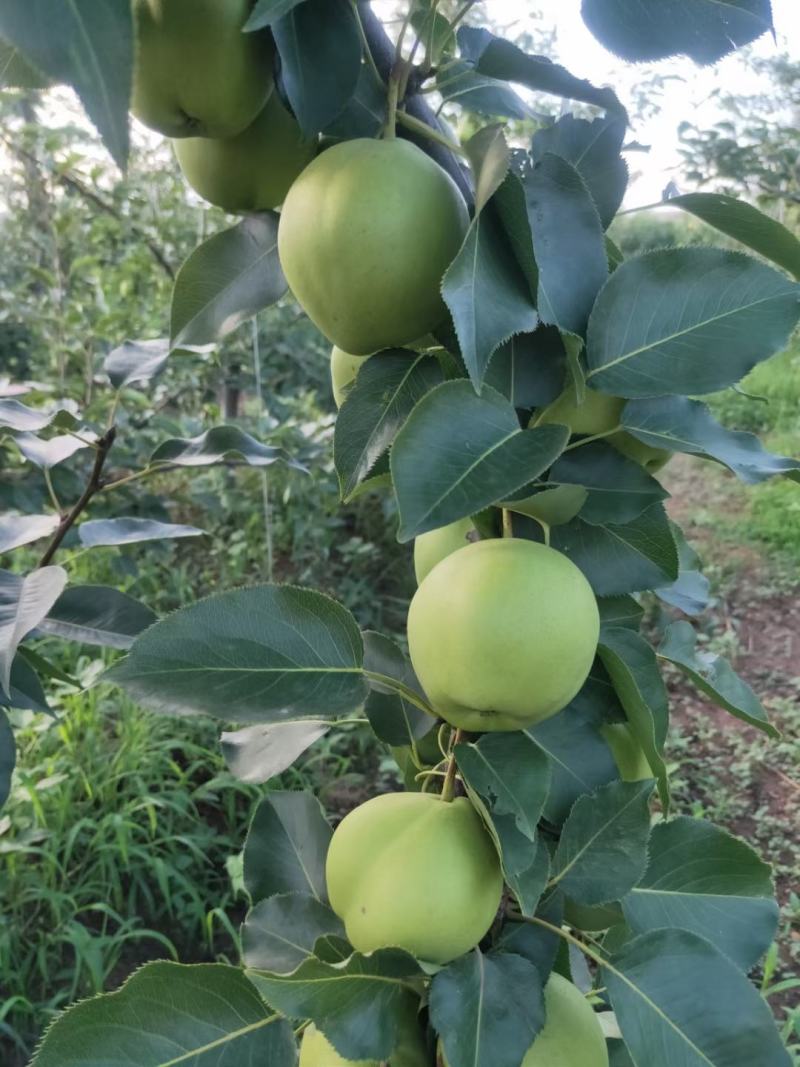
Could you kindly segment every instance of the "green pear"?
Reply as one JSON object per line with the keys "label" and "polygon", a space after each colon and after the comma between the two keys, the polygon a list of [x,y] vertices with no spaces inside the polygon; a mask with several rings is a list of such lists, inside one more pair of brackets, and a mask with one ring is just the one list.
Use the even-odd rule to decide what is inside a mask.
{"label": "green pear", "polygon": [[414,541],[414,564],[417,583],[421,583],[431,570],[442,560],[470,542],[471,538],[477,537],[476,531],[471,519],[466,518],[420,535]]}
{"label": "green pear", "polygon": [[[609,1067],[609,1058],[604,1034],[596,1015],[587,1000],[571,982],[554,972],[550,976],[544,990],[546,1018],[545,1024],[523,1059],[521,1067]],[[447,1060],[443,1058],[444,1067],[448,1067]]]}
{"label": "green pear", "polygon": [[322,153],[305,169],[286,196],[279,227],[279,255],[290,289],[311,319],[332,343],[350,354],[364,356],[386,348],[403,346],[434,330],[448,315],[439,290],[443,275],[461,246],[469,222],[465,202],[451,178],[423,151],[406,140],[354,139],[335,145]]}
{"label": "green pear", "polygon": [[340,1055],[321,1032],[311,1022],[304,1032],[301,1044],[299,1067],[381,1067],[377,1061],[355,1061],[347,1060]]}
{"label": "green pear", "polygon": [[[541,412],[535,415],[532,421],[537,425],[560,423],[568,426],[573,434],[592,435],[604,433],[618,424],[626,400],[587,389],[582,404],[576,402],[572,389],[567,389],[560,396]],[[672,455],[670,451],[649,446],[625,431],[608,436],[607,442],[620,452],[643,466],[649,473],[654,474],[668,462]]]}
{"label": "green pear", "polygon": [[206,200],[232,213],[244,213],[272,210],[281,204],[294,180],[315,155],[316,145],[314,141],[305,140],[295,119],[284,106],[277,92],[273,92],[265,106],[252,124],[236,136],[224,139],[190,137],[173,140],[174,151],[186,179],[193,189]]}
{"label": "green pear", "polygon": [[133,0],[136,32],[136,44],[131,111],[144,124],[168,136],[231,138],[242,132],[257,118],[273,89],[271,38],[267,32],[247,33],[241,32],[253,6],[250,0]]}
{"label": "green pear", "polygon": [[409,792],[380,795],[359,806],[344,819],[334,833],[327,856],[326,873],[330,905],[344,922],[349,942],[363,954],[384,947],[398,947],[427,962],[445,964],[473,948],[489,930],[500,903],[503,879],[495,847],[477,812],[465,797],[446,802],[436,795]]}
{"label": "green pear", "polygon": [[610,748],[622,780],[630,782],[640,781],[653,777],[652,771],[642,748],[634,736],[628,724],[624,723],[605,724],[600,731]]}
{"label": "green pear", "polygon": [[358,356],[344,351],[336,345],[332,347],[330,369],[332,386],[335,403],[339,409],[346,398],[349,387],[357,376],[364,362],[368,359],[370,355]]}
{"label": "green pear", "polygon": [[564,555],[544,545],[527,540],[511,538],[482,540],[459,549],[437,564],[420,585],[411,602],[408,619],[408,639],[413,668],[436,713],[455,726],[473,732],[523,729],[546,719],[564,708],[583,686],[595,656],[599,634],[599,614],[593,591],[581,571]]}

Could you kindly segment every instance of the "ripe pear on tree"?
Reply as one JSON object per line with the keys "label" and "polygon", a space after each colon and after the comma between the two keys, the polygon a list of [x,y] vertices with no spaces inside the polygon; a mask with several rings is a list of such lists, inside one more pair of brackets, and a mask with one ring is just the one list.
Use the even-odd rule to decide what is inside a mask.
{"label": "ripe pear on tree", "polygon": [[454,182],[430,157],[410,142],[398,139],[378,140],[360,138],[335,145],[318,156],[302,173],[286,196],[279,227],[279,255],[289,286],[306,313],[332,343],[351,355],[365,356],[385,348],[403,346],[436,329],[448,315],[440,291],[442,277],[461,246],[469,222],[466,205]]}
{"label": "ripe pear on tree", "polygon": [[594,659],[599,636],[599,612],[592,589],[581,571],[564,555],[544,545],[523,539],[485,539],[458,549],[437,564],[420,585],[411,602],[408,618],[409,649],[414,670],[436,713],[454,726],[473,732],[523,729],[549,718],[566,706],[583,686]]}
{"label": "ripe pear on tree", "polygon": [[414,563],[416,580],[419,584],[440,561],[459,549],[465,546],[478,535],[470,518],[466,518],[417,536],[414,545]]}
{"label": "ripe pear on tree", "polygon": [[232,138],[246,129],[257,117],[273,90],[271,38],[267,32],[243,33],[242,28],[252,9],[252,0],[133,0],[136,36],[131,111],[144,124],[172,138],[193,137]]}
{"label": "ripe pear on tree", "polygon": [[[626,400],[586,388],[584,401],[578,405],[572,389],[568,388],[553,402],[532,418],[532,425],[559,423],[568,426],[573,434],[588,435],[604,434],[618,425]],[[606,441],[624,455],[640,464],[651,474],[656,473],[668,462],[672,455],[670,451],[653,447],[642,442],[625,430],[607,436]]]}
{"label": "ripe pear on tree", "polygon": [[364,362],[368,359],[369,355],[358,356],[346,352],[337,346],[332,346],[330,368],[332,389],[336,405],[339,409],[346,398],[349,387],[356,378]]}
{"label": "ripe pear on tree", "polygon": [[330,1043],[322,1032],[317,1029],[315,1025],[311,1022],[304,1032],[302,1037],[298,1067],[382,1067],[377,1061],[350,1061],[342,1057]]}
{"label": "ripe pear on tree", "polygon": [[186,179],[195,191],[207,201],[232,213],[245,213],[271,210],[280,206],[293,182],[316,153],[316,142],[304,138],[297,122],[284,105],[278,93],[274,91],[254,122],[242,132],[230,138],[187,137],[173,140],[174,151]]}
{"label": "ripe pear on tree", "polygon": [[347,815],[334,833],[327,856],[326,873],[330,905],[344,923],[349,941],[357,951],[365,953],[381,948],[398,947],[427,962],[445,964],[473,948],[488,931],[500,905],[503,879],[495,846],[472,804],[464,797],[449,801],[428,793],[405,792],[376,796]]}

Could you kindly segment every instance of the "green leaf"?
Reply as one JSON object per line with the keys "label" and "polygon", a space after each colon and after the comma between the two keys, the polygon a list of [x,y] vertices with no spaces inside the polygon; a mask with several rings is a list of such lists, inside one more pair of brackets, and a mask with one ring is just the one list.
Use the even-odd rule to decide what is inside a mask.
{"label": "green leaf", "polygon": [[551,541],[553,547],[569,556],[588,578],[597,596],[613,596],[646,590],[667,584],[678,577],[678,557],[674,539],[662,505],[657,504],[650,507],[634,520],[624,524],[591,525],[579,518],[553,529]]}
{"label": "green leaf", "polygon": [[583,335],[596,297],[608,277],[608,264],[602,227],[597,209],[588,189],[576,168],[563,158],[548,152],[532,167],[525,170],[522,177],[538,272],[537,308],[542,321],[576,335]]}
{"label": "green leaf", "polygon": [[136,699],[158,711],[177,714],[207,714],[233,722],[270,722],[312,718],[331,719],[359,707],[367,694],[362,672],[363,644],[358,627],[349,610],[320,593],[291,586],[263,585],[212,596],[177,611],[154,625],[136,639],[128,657],[107,671],[105,678],[125,688]]}
{"label": "green leaf", "polygon": [[414,980],[418,974],[418,966],[411,956],[397,950],[379,950],[367,956],[355,954],[345,963],[333,966],[311,958],[290,975],[283,975],[249,972],[250,979],[267,1001],[288,1017],[298,1019],[310,1018],[339,1053],[348,1060],[386,1060],[394,1049],[404,1020],[418,1003]]}
{"label": "green leaf", "polygon": [[61,416],[66,417],[66,421],[74,424],[75,420],[66,412],[61,409],[53,409],[46,411],[31,408],[14,399],[0,399],[0,428],[6,428],[16,431],[38,431],[48,426]]}
{"label": "green leaf", "polygon": [[624,595],[620,596],[606,597],[598,599],[598,606],[602,627],[626,627],[638,632],[644,611],[641,605],[631,596]]}
{"label": "green leaf", "polygon": [[653,396],[709,393],[734,384],[758,363],[783,349],[800,317],[800,287],[769,266],[737,252],[695,247],[656,250],[627,260],[617,268],[599,294],[589,322],[587,346],[588,384],[600,391],[629,398]]}
{"label": "green leaf", "polygon": [[550,126],[544,127],[535,132],[532,141],[532,154],[535,162],[541,162],[546,153],[552,153],[567,161],[576,169],[589,191],[599,214],[604,229],[608,228],[622,202],[628,182],[628,167],[620,155],[625,133],[625,124],[616,115],[588,121],[567,113]]}
{"label": "green leaf", "polygon": [[528,287],[491,202],[473,220],[461,248],[442,279],[442,294],[453,319],[462,355],[475,389],[481,388],[492,353],[513,335],[533,331],[538,323],[538,316]]}
{"label": "green leaf", "polygon": [[393,641],[378,633],[366,630],[363,634],[364,644],[364,666],[370,682],[370,692],[365,705],[365,712],[377,737],[391,746],[410,745],[430,732],[435,727],[435,719],[405,698],[391,684],[391,680],[395,680],[407,691],[415,694],[422,703],[427,705],[427,700],[412,668],[410,661]]}
{"label": "green leaf", "polygon": [[[550,777],[549,761],[540,747],[526,733],[486,734],[476,743],[463,743],[456,746],[455,753],[458,766],[469,789],[479,796],[497,839],[504,871],[525,915],[533,914],[546,881],[547,857],[545,849],[537,850],[537,827],[549,791]],[[539,877],[539,870],[544,867],[544,878]]]}
{"label": "green leaf", "polygon": [[300,470],[304,469],[289,459],[281,449],[265,444],[235,426],[216,426],[193,438],[172,438],[161,443],[151,455],[149,465],[160,463],[189,467],[214,465],[233,458],[255,467],[266,467],[281,459]]}
{"label": "green leaf", "polygon": [[362,46],[356,16],[349,0],[306,0],[278,20],[271,21],[272,31],[280,57],[283,83],[293,111],[305,136],[310,137],[327,127],[341,112],[356,90],[361,66]]}
{"label": "green leaf", "polygon": [[48,470],[69,458],[78,451],[88,447],[87,443],[71,435],[57,435],[46,440],[30,433],[19,433],[13,439],[14,443],[25,459],[42,469]]}
{"label": "green leaf", "polygon": [[278,259],[277,240],[278,217],[272,212],[246,218],[235,226],[213,236],[194,250],[179,270],[173,291],[171,310],[171,345],[173,349],[185,346],[213,344],[221,340],[258,312],[273,304],[285,294],[287,287]]}
{"label": "green leaf", "polygon": [[449,63],[446,71],[436,71],[436,87],[445,103],[453,102],[466,110],[492,117],[496,116],[517,119],[525,119],[530,117],[531,109],[521,98],[501,80],[487,77],[478,73],[466,62],[454,60]]}
{"label": "green leaf", "polygon": [[170,353],[169,339],[164,338],[153,340],[127,341],[110,352],[103,361],[103,368],[114,388],[119,389],[134,383],[143,383],[157,376],[164,368]]}
{"label": "green leaf", "polygon": [[766,713],[755,693],[735,672],[727,660],[718,655],[696,648],[697,635],[690,623],[680,620],[669,626],[657,651],[658,657],[672,663],[683,671],[699,689],[720,706],[742,721],[758,728],[770,736],[779,737],[778,731],[768,722]]}
{"label": "green leaf", "polygon": [[148,963],[125,982],[119,991],[83,1001],[61,1014],[48,1030],[31,1063],[31,1067],[109,1067],[110,1057],[131,1067],[173,1067],[184,1063],[199,1067],[295,1067],[296,1046],[291,1026],[268,1008],[239,968],[217,964],[184,966],[169,961]]}
{"label": "green leaf", "polygon": [[[555,425],[522,431],[514,408],[499,394],[487,386],[479,397],[466,380],[444,382],[420,401],[397,436],[391,455],[391,470],[400,513],[399,541],[405,542],[419,534],[476,513],[491,504],[508,497],[546,470],[562,451],[569,437],[568,428]],[[426,478],[420,478],[420,470],[425,470]]]}
{"label": "green leaf", "polygon": [[46,696],[33,664],[28,660],[33,660],[32,651],[29,647],[25,647],[17,654],[12,664],[10,680],[10,690],[6,691],[0,684],[0,708],[17,708],[52,714],[47,702]]}
{"label": "green leaf", "polygon": [[[492,358],[485,379],[486,384],[502,394],[518,409],[530,409],[548,402],[547,397],[554,399],[561,390],[563,383],[563,350],[558,332],[549,327],[534,332],[514,336],[497,350]],[[558,341],[558,349],[552,341],[554,334]]]}
{"label": "green leaf", "polygon": [[626,921],[636,935],[667,927],[683,928],[706,938],[747,973],[764,954],[775,936],[779,917],[770,868],[746,843],[707,822],[688,817],[681,817],[654,827],[648,848],[649,860],[647,870],[641,881],[622,901]]}
{"label": "green leaf", "polygon": [[256,0],[251,13],[244,27],[244,32],[253,32],[271,25],[297,7],[304,0]]}
{"label": "green leaf", "polygon": [[667,498],[669,494],[640,464],[624,456],[606,443],[598,441],[564,453],[555,463],[548,478],[550,484],[559,485],[582,486],[587,492],[588,496],[580,511],[580,519],[594,525],[630,523],[653,505]]}
{"label": "green leaf", "polygon": [[735,49],[751,42],[773,27],[770,0],[680,0],[582,0],[582,15],[589,29],[606,48],[625,59],[632,61],[656,60],[679,54],[687,55],[700,64],[713,63]]}
{"label": "green leaf", "polygon": [[418,401],[444,379],[438,361],[432,357],[403,350],[389,350],[369,359],[364,363],[343,404],[337,418],[334,434],[334,461],[337,471],[342,499],[347,500],[375,469],[376,463],[388,450],[400,428]]}
{"label": "green leaf", "polygon": [[792,474],[800,470],[800,461],[768,453],[754,434],[724,429],[714,418],[705,404],[685,397],[659,397],[632,401],[625,405],[621,417],[622,425],[638,439],[655,447],[704,456],[713,459],[726,466],[745,483],[758,483],[778,474]]}
{"label": "green leaf", "polygon": [[464,146],[473,172],[475,191],[475,212],[480,212],[501,186],[509,170],[510,160],[510,150],[504,135],[504,125],[498,124],[481,128]]}
{"label": "green leaf", "polygon": [[300,755],[316,741],[327,733],[330,727],[328,723],[301,721],[249,726],[234,732],[222,732],[220,740],[222,752],[230,771],[242,781],[253,784],[266,782],[290,767]]}
{"label": "green leaf", "polygon": [[434,976],[430,993],[430,1011],[432,1024],[440,1035],[449,1067],[518,1067],[545,1022],[542,981],[535,966],[521,956],[501,952],[484,955],[477,949],[452,963]]}
{"label": "green leaf", "polygon": [[355,91],[333,122],[325,128],[322,135],[344,139],[351,139],[361,137],[373,138],[378,136],[385,125],[387,114],[387,91],[385,85],[378,80],[370,65],[365,64],[361,67]]}
{"label": "green leaf", "polygon": [[691,193],[670,198],[667,202],[669,207],[679,207],[748,247],[783,268],[800,281],[800,240],[788,229],[775,219],[764,213],[745,201],[720,193]]}
{"label": "green leaf", "polygon": [[72,586],[62,593],[38,628],[41,632],[85,644],[122,649],[130,648],[136,636],[157,621],[157,616],[149,608],[127,595],[111,587],[95,585]]}
{"label": "green leaf", "polygon": [[299,893],[277,894],[260,901],[249,912],[242,927],[242,958],[246,967],[281,974],[289,974],[313,954],[316,943],[319,938],[331,935],[344,938],[345,934],[342,922],[327,905],[312,896]]}
{"label": "green leaf", "polygon": [[585,905],[603,904],[619,900],[637,884],[644,873],[647,861],[647,845],[650,832],[650,800],[654,782],[646,780],[637,782],[616,781],[578,799],[564,825],[552,865],[551,884],[557,884],[572,900]]}
{"label": "green leaf", "polygon": [[66,82],[73,86],[112,156],[122,170],[126,167],[129,149],[128,112],[132,79],[134,36],[130,0],[68,0],[4,0],[0,16],[0,35],[18,48],[44,74],[58,82]]}
{"label": "green leaf", "polygon": [[11,670],[18,646],[25,636],[33,630],[49,612],[67,584],[67,572],[59,566],[45,566],[35,570],[23,577],[0,569],[0,687],[8,693],[11,682]]}
{"label": "green leaf", "polygon": [[631,731],[644,752],[649,765],[658,783],[659,794],[665,814],[669,813],[669,785],[663,755],[669,721],[669,700],[654,650],[642,636],[630,629],[606,627],[601,632],[598,653],[609,675],[626,714]]}
{"label": "green leaf", "polygon": [[55,532],[59,525],[59,517],[55,514],[45,514],[23,515],[12,513],[0,514],[0,552],[7,552],[19,547],[33,543]]}
{"label": "green leaf", "polygon": [[[525,278],[531,298],[535,304],[538,288],[538,270],[534,254],[531,227],[527,206],[525,189],[521,178],[528,156],[516,149],[511,156],[511,168],[493,198],[493,206],[496,210],[500,224],[507,238],[517,263]],[[551,329],[540,324],[534,334],[527,336],[542,337],[545,331]]]}
{"label": "green leaf", "polygon": [[611,753],[600,732],[600,727],[606,722],[620,717],[622,712],[610,682],[596,667],[579,693],[563,711],[525,732],[549,758],[551,769],[551,784],[543,812],[548,821],[558,826],[564,822],[577,799],[617,779],[618,772]]}
{"label": "green leaf", "polygon": [[574,77],[563,67],[542,56],[527,55],[515,45],[492,34],[485,29],[461,26],[457,35],[462,57],[473,63],[477,72],[492,78],[515,82],[535,91],[543,92],[593,105],[627,118],[625,111],[614,92],[609,89],[598,89],[588,81]]}
{"label": "green leaf", "polygon": [[741,971],[706,940],[688,931],[665,929],[647,933],[628,943],[601,972],[619,1025],[634,1062],[652,1067],[763,1067],[791,1067],[789,1055],[783,1047],[768,1005]]}
{"label": "green leaf", "polygon": [[16,760],[16,749],[14,735],[6,714],[0,705],[0,810],[10,795],[11,780]]}
{"label": "green leaf", "polygon": [[701,614],[708,606],[711,600],[710,593],[710,582],[699,569],[700,565],[699,556],[688,543],[679,527],[672,523],[672,530],[678,549],[680,572],[678,578],[668,586],[656,588],[654,592],[663,601],[692,616]]}
{"label": "green leaf", "polygon": [[53,83],[24,58],[17,48],[0,39],[0,89],[12,88],[33,89],[46,89]]}
{"label": "green leaf", "polygon": [[[497,952],[506,952],[523,957],[535,966],[544,985],[552,972],[559,949],[563,943],[559,935],[541,926],[522,922],[518,923],[506,922],[500,931],[495,948]],[[564,899],[561,893],[552,893],[539,906],[535,915],[560,930],[564,919]]]}
{"label": "green leaf", "polygon": [[205,531],[189,525],[166,523],[155,520],[133,517],[124,517],[115,519],[89,520],[80,524],[77,528],[79,540],[85,547],[112,546],[156,540],[190,537],[204,535]]}
{"label": "green leaf", "polygon": [[319,801],[310,792],[292,791],[273,791],[266,794],[254,812],[244,848],[244,881],[253,903],[284,893],[304,893],[322,902],[327,900],[325,877],[325,860],[332,833]]}

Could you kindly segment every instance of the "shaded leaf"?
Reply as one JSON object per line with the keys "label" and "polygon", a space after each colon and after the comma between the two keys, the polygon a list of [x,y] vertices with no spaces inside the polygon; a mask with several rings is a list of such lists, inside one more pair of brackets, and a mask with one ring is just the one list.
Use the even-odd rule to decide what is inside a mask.
{"label": "shaded leaf", "polygon": [[125,688],[136,699],[158,711],[177,714],[208,713],[229,722],[270,722],[309,718],[334,718],[361,705],[367,692],[362,673],[363,643],[356,622],[344,607],[320,593],[291,586],[263,585],[212,596],[178,611],[159,622],[137,638],[128,657],[108,671],[105,678]]}
{"label": "shaded leaf", "polygon": [[638,631],[645,609],[631,596],[623,595],[612,597],[603,597],[598,599],[598,607],[602,626],[618,626],[625,627]]}
{"label": "shaded leaf", "polygon": [[72,435],[60,435],[44,440],[31,433],[20,433],[15,436],[14,443],[25,458],[30,462],[43,469],[49,469],[69,458],[78,451],[87,447],[86,438],[94,435],[84,433],[86,439],[82,440]]}
{"label": "shaded leaf", "polygon": [[481,128],[464,146],[473,173],[475,189],[475,211],[480,212],[502,184],[509,170],[510,158],[510,150],[505,138],[503,124],[498,124]]}
{"label": "shaded leaf", "polygon": [[292,973],[305,959],[313,955],[317,939],[326,936],[345,937],[343,924],[330,908],[315,897],[298,893],[277,894],[261,901],[250,910],[242,927],[242,956],[245,966],[280,974]]}
{"label": "shaded leaf", "polygon": [[149,464],[167,463],[179,466],[205,466],[217,464],[230,458],[239,459],[251,466],[266,467],[278,460],[287,460],[285,453],[281,449],[264,444],[235,426],[217,426],[193,438],[172,438],[161,443],[151,455]]}
{"label": "shaded leaf", "polygon": [[110,352],[104,359],[103,368],[115,390],[137,382],[145,382],[156,376],[163,370],[170,353],[170,345],[167,338],[138,341],[127,341]]}
{"label": "shaded leaf", "polygon": [[531,112],[530,108],[521,97],[501,80],[481,75],[466,62],[452,60],[446,71],[436,71],[436,86],[444,101],[457,103],[461,108],[484,115],[520,119],[530,118]]}
{"label": "shaded leaf", "polygon": [[394,679],[426,705],[427,701],[409,660],[395,643],[381,634],[367,630],[363,634],[364,644],[364,666],[369,678],[370,692],[366,702],[365,709],[369,722],[378,738],[390,745],[397,746],[409,745],[428,734],[435,725],[435,719],[413,703],[406,699],[390,684],[383,684],[381,678],[387,683]]}
{"label": "shaded leaf", "polygon": [[611,523],[619,524],[633,521],[648,508],[670,496],[658,480],[649,475],[642,465],[628,458],[606,443],[597,441],[563,454],[555,463],[548,478],[550,484],[563,484],[583,487],[589,495],[580,510],[580,516],[583,521],[596,525]]}
{"label": "shaded leaf", "polygon": [[300,755],[329,731],[329,724],[304,721],[276,723],[269,725],[256,724],[233,732],[223,732],[220,739],[222,752],[230,771],[242,781],[253,784],[266,782],[290,767]]}
{"label": "shaded leaf", "polygon": [[738,381],[761,361],[783,349],[800,317],[800,287],[772,268],[744,254],[711,248],[661,249],[628,259],[617,268],[601,291],[590,317],[587,344],[588,382],[599,391],[630,398],[662,395],[702,394],[722,389]]}
{"label": "shaded leaf", "polygon": [[0,569],[0,687],[9,693],[11,681],[11,669],[19,644],[41,621],[48,613],[67,583],[67,572],[59,566],[45,566],[35,570],[23,577]]}
{"label": "shaded leaf", "polygon": [[85,547],[111,546],[155,540],[189,537],[203,535],[204,531],[189,525],[165,523],[155,520],[132,517],[91,520],[81,523],[77,528],[79,540]]}
{"label": "shaded leaf", "polygon": [[274,22],[281,18],[304,1],[302,0],[256,0],[251,13],[244,27],[244,32],[252,32],[274,24]]}
{"label": "shaded leaf", "polygon": [[[508,952],[525,958],[535,966],[544,986],[552,971],[560,945],[563,943],[558,935],[541,926],[522,922],[518,923],[507,922],[501,929],[495,948],[496,952]],[[553,892],[540,905],[535,915],[560,930],[564,919],[563,894]]]}
{"label": "shaded leaf", "polygon": [[[437,387],[419,402],[396,438],[391,457],[392,476],[401,518],[398,537],[401,542],[472,514],[510,495],[546,470],[565,447],[569,434],[568,428],[555,425],[522,431],[514,409],[502,396],[486,386],[479,397],[467,381],[449,381]],[[419,477],[420,470],[426,470],[425,480]]]}
{"label": "shaded leaf", "polygon": [[779,915],[769,866],[746,843],[705,821],[684,816],[654,827],[649,844],[649,860],[646,873],[639,883],[622,901],[626,921],[636,935],[669,926],[686,929],[707,939],[745,971],[749,971],[765,953],[776,934]]}
{"label": "shaded leaf", "polygon": [[245,218],[235,226],[213,236],[194,250],[179,270],[173,291],[171,310],[171,346],[177,348],[186,345],[204,345],[218,342],[258,312],[281,298],[288,288],[277,257],[277,216],[273,212]]}
{"label": "shaded leaf", "polygon": [[6,714],[2,709],[2,698],[0,698],[0,809],[4,805],[10,793],[11,779],[16,761],[16,749],[14,735]]}
{"label": "shaded leaf", "polygon": [[157,620],[157,616],[149,608],[115,588],[97,585],[72,586],[63,592],[38,627],[41,632],[86,644],[121,649],[130,649],[136,636]]}
{"label": "shaded leaf", "polygon": [[301,893],[326,902],[325,861],[332,833],[320,803],[312,793],[297,791],[271,791],[266,794],[254,812],[244,848],[244,881],[253,903],[284,893]]}
{"label": "shaded leaf", "polygon": [[42,685],[29,657],[33,660],[30,648],[22,648],[12,662],[10,680],[10,690],[6,691],[0,684],[0,708],[18,708],[51,714]]}
{"label": "shaded leaf", "polygon": [[325,136],[347,139],[378,136],[386,122],[387,112],[387,88],[378,80],[369,64],[363,64],[360,69],[358,80],[355,90],[343,109],[334,120],[323,132]]}

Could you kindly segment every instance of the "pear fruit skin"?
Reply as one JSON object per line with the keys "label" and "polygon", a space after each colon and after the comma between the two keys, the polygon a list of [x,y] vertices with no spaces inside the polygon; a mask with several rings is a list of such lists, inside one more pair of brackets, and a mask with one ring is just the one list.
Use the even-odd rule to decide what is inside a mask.
{"label": "pear fruit skin", "polygon": [[417,536],[414,545],[414,564],[417,583],[421,583],[434,567],[449,555],[470,543],[470,535],[475,535],[475,528],[469,517]]}
{"label": "pear fruit skin", "polygon": [[311,1022],[304,1032],[301,1044],[299,1063],[299,1067],[381,1067],[377,1061],[353,1061],[347,1060],[340,1056],[321,1031],[320,1032]]}
{"label": "pear fruit skin", "polygon": [[566,556],[542,544],[515,538],[482,540],[460,549],[439,562],[421,583],[411,602],[408,619],[408,641],[413,668],[436,713],[453,725],[471,732],[521,730],[549,718],[568,704],[583,685],[593,662],[599,637],[599,613],[593,592],[582,572]]}
{"label": "pear fruit skin", "polygon": [[488,931],[500,904],[503,879],[496,850],[477,812],[465,797],[446,802],[433,794],[395,793],[376,796],[346,816],[334,833],[327,857],[326,872],[330,905],[343,921],[351,944],[363,954],[387,947],[400,948],[427,962],[445,964],[472,949]]}
{"label": "pear fruit skin", "polygon": [[337,346],[333,346],[331,353],[331,361],[330,366],[332,390],[337,408],[341,407],[345,400],[350,386],[357,376],[364,362],[368,359],[369,355],[359,356],[346,352]]}
{"label": "pear fruit skin", "polygon": [[630,782],[642,781],[654,776],[641,746],[635,738],[627,723],[609,723],[600,728],[600,732],[611,750],[622,780]]}
{"label": "pear fruit skin", "polygon": [[133,0],[136,40],[131,111],[145,125],[172,138],[189,137],[233,138],[254,121],[273,90],[272,45],[268,33],[241,33],[253,5],[250,0]]}
{"label": "pear fruit skin", "polygon": [[286,198],[279,226],[279,257],[290,288],[309,317],[332,343],[351,355],[368,355],[385,348],[403,346],[434,330],[448,316],[440,291],[442,277],[461,246],[469,221],[465,203],[453,180],[423,151],[406,140],[353,139],[333,146],[318,156],[297,179]]}
{"label": "pear fruit skin", "polygon": [[275,209],[282,203],[292,183],[316,153],[316,142],[303,139],[299,125],[283,104],[278,94],[273,92],[265,106],[252,124],[239,134],[230,138],[187,137],[173,140],[173,148],[187,182],[205,200],[231,213],[248,213]]}
{"label": "pear fruit skin", "polygon": [[[553,971],[545,986],[544,993],[546,1016],[545,1024],[523,1059],[521,1067],[609,1067],[609,1058],[604,1034],[594,1011],[585,998],[573,984]],[[443,1057],[444,1067],[449,1067],[447,1060]]]}
{"label": "pear fruit skin", "polygon": [[[584,401],[580,404],[576,403],[572,390],[568,389],[532,420],[537,425],[560,423],[568,426],[573,434],[592,435],[605,432],[617,425],[627,400],[586,389]],[[606,441],[624,455],[640,464],[651,474],[657,473],[672,457],[672,452],[647,445],[625,431],[621,431],[608,437]]]}

